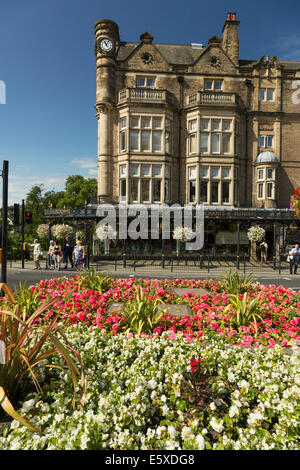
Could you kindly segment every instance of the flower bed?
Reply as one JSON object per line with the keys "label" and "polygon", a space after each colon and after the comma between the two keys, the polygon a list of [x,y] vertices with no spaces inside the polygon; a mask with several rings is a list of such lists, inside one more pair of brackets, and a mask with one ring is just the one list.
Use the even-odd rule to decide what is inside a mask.
{"label": "flower bed", "polygon": [[[300,307],[299,296],[288,288],[250,284],[245,288],[248,300],[258,298],[260,321],[232,328],[236,313],[229,307],[230,296],[220,281],[125,279],[89,279],[79,275],[71,279],[63,278],[44,281],[20,293],[19,302],[34,310],[47,299],[56,298],[56,302],[42,316],[35,318],[38,324],[46,326],[59,311],[59,323],[66,326],[64,333],[69,344],[80,353],[86,377],[86,402],[72,410],[73,390],[70,375],[56,368],[39,367],[38,374],[44,394],[32,393],[25,397],[20,413],[43,434],[33,433],[15,420],[0,435],[0,449],[81,449],[159,450],[246,449],[299,449],[299,395],[300,375],[298,350],[284,350],[294,346],[300,335]],[[127,331],[128,323],[126,305],[133,305],[138,293],[151,306],[157,301],[167,304],[188,304],[194,315],[184,317],[162,314],[150,333],[135,334]],[[208,291],[203,296],[188,292],[178,298],[171,291],[175,287],[204,288]],[[123,303],[122,310],[109,313],[111,303]],[[54,363],[60,364],[61,359],[55,355]]]}
{"label": "flower bed", "polygon": [[[166,333],[160,336],[131,338],[121,335],[113,336],[97,329],[90,330],[79,324],[68,329],[66,335],[73,346],[80,351],[86,367],[87,389],[87,401],[83,408],[71,409],[72,392],[68,377],[64,372],[52,371],[50,384],[46,387],[43,399],[34,395],[28,396],[23,405],[24,415],[43,432],[42,436],[32,433],[26,428],[15,422],[5,432],[5,436],[0,438],[0,449],[119,449],[123,450],[142,449],[294,449],[298,449],[299,421],[299,361],[296,356],[289,356],[278,346],[271,349],[259,349],[254,353],[247,349],[227,345],[221,337],[217,338],[205,347],[200,341],[188,342],[181,333],[171,342]],[[49,369],[45,368],[42,372],[49,381]]]}
{"label": "flower bed", "polygon": [[[259,295],[259,311],[262,318],[256,325],[253,321],[249,325],[232,328],[233,311],[223,312],[228,303],[229,294],[222,292],[221,282],[215,281],[158,280],[112,279],[108,290],[102,294],[98,291],[81,287],[79,275],[70,280],[65,278],[42,281],[35,287],[31,287],[32,294],[40,301],[57,296],[57,302],[45,317],[36,320],[45,323],[53,316],[55,311],[59,311],[61,315],[61,321],[68,325],[83,323],[87,326],[99,328],[112,334],[116,334],[121,331],[124,324],[124,315],[121,310],[114,313],[108,314],[107,310],[111,302],[129,302],[136,297],[136,289],[141,286],[144,293],[148,295],[149,300],[157,298],[167,304],[188,304],[194,313],[193,317],[173,317],[166,313],[154,330],[154,333],[161,334],[166,330],[171,338],[181,331],[190,342],[194,339],[210,339],[216,336],[222,336],[230,343],[248,346],[257,346],[261,345],[272,347],[276,344],[286,347],[292,346],[296,340],[300,340],[300,301],[299,296],[289,289],[272,285],[264,286],[257,284],[250,285],[247,290],[248,297],[251,299]],[[189,287],[205,287],[209,292],[201,296],[188,293],[179,298],[167,291],[174,287]]]}

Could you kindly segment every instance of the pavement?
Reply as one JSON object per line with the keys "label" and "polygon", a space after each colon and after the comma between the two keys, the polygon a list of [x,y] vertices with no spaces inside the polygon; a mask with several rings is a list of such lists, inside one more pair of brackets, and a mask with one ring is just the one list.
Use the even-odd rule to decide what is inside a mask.
{"label": "pavement", "polygon": [[[128,278],[133,277],[138,278],[143,277],[161,279],[176,279],[180,278],[197,280],[212,279],[223,277],[233,266],[217,266],[211,267],[208,271],[207,266],[201,270],[199,266],[183,265],[177,266],[174,262],[173,269],[167,264],[163,270],[160,265],[156,264],[135,265],[137,266],[129,265],[124,269],[122,263],[116,265],[112,262],[109,264],[104,264],[97,266],[98,270],[118,278]],[[33,261],[25,261],[23,270],[20,261],[13,262],[9,261],[7,268],[7,284],[14,290],[20,286],[20,282],[28,285],[37,284],[40,280],[55,278],[64,276],[70,278],[79,273],[74,269],[60,269],[60,271],[46,270],[44,261],[41,262],[42,270],[35,270]],[[296,291],[300,291],[300,270],[298,275],[290,275],[287,268],[283,269],[280,274],[272,268],[271,264],[266,266],[256,265],[246,267],[245,274],[250,275],[261,284],[274,284],[277,286],[282,285],[290,288]],[[239,272],[244,274],[244,267],[241,265]]]}

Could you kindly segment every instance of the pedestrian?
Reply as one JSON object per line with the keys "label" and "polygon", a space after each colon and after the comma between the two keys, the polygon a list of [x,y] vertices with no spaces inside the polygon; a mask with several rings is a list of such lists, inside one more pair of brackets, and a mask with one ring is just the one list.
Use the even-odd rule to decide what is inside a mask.
{"label": "pedestrian", "polygon": [[260,254],[261,264],[263,264],[267,259],[267,254],[268,246],[265,240],[264,239],[260,245]]}
{"label": "pedestrian", "polygon": [[[290,267],[290,274],[293,274],[293,270],[295,275],[296,273],[297,275],[297,271],[300,255],[300,253],[299,244],[295,244],[295,247],[291,250],[289,251]],[[293,268],[294,266],[294,270]]]}
{"label": "pedestrian", "polygon": [[71,267],[72,269],[74,266],[73,260],[72,256],[73,254],[74,244],[69,240],[71,239],[67,236],[66,236],[63,248],[63,260],[65,264],[64,269],[67,269],[68,267],[68,261],[70,261]]}
{"label": "pedestrian", "polygon": [[46,260],[46,269],[54,269],[54,253],[55,241],[51,240],[49,243],[49,247]]}
{"label": "pedestrian", "polygon": [[83,265],[84,259],[84,250],[82,244],[83,243],[79,240],[78,240],[75,247],[74,254],[74,262],[75,268],[79,271],[81,271]]}
{"label": "pedestrian", "polygon": [[35,268],[33,269],[41,269],[39,260],[40,258],[41,252],[41,248],[40,244],[37,239],[35,239],[33,245],[30,245],[34,247],[33,252],[33,256],[35,264]]}
{"label": "pedestrian", "polygon": [[55,242],[54,247],[53,253],[54,263],[54,269],[57,271],[59,271],[60,267],[61,253],[61,246],[59,245]]}

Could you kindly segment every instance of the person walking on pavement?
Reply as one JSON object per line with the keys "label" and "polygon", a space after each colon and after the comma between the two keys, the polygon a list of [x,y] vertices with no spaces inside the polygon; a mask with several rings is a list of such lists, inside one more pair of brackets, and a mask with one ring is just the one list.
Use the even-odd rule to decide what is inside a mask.
{"label": "person walking on pavement", "polygon": [[59,245],[55,242],[53,255],[54,259],[54,267],[56,271],[59,271],[60,267],[60,265],[61,249],[60,245]]}
{"label": "person walking on pavement", "polygon": [[84,259],[84,250],[82,244],[83,243],[79,240],[78,239],[74,252],[74,258],[75,256],[74,262],[75,268],[79,271],[81,271],[83,265]]}
{"label": "person walking on pavement", "polygon": [[40,244],[37,239],[35,239],[33,245],[33,256],[35,264],[35,268],[33,269],[41,269],[39,260],[40,258],[41,252],[41,248]]}
{"label": "person walking on pavement", "polygon": [[46,269],[54,269],[54,253],[55,241],[51,240],[49,243],[49,247],[46,260]]}
{"label": "person walking on pavement", "polygon": [[290,252],[289,250],[290,266],[290,274],[293,274],[293,266],[294,268],[294,274],[297,274],[297,270],[300,256],[300,253],[299,244],[295,244],[295,246]]}
{"label": "person walking on pavement", "polygon": [[267,259],[267,254],[268,246],[265,240],[263,240],[263,241],[260,245],[260,252],[261,264],[265,263]]}
{"label": "person walking on pavement", "polygon": [[64,269],[67,269],[68,267],[68,261],[70,261],[71,267],[72,268],[74,267],[73,258],[72,258],[74,246],[69,237],[67,236],[66,236],[63,248],[63,260],[65,264]]}

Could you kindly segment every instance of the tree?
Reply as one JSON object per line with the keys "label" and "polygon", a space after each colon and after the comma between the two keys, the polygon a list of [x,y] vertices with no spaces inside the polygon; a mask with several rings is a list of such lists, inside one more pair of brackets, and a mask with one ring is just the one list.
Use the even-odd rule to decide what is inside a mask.
{"label": "tree", "polygon": [[89,202],[91,198],[97,196],[97,180],[94,178],[89,178],[85,179],[82,175],[72,175],[67,178],[65,183],[65,187],[64,196],[60,198],[56,206],[62,208],[62,207],[71,208],[82,207]]}

